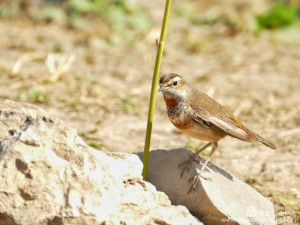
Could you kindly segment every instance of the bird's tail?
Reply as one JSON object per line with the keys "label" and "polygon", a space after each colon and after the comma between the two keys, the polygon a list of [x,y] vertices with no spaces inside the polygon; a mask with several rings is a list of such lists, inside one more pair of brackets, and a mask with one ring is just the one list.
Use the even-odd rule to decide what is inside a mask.
{"label": "bird's tail", "polygon": [[254,133],[257,140],[258,141],[270,148],[276,150],[277,150],[277,147],[271,142],[265,139],[257,134]]}

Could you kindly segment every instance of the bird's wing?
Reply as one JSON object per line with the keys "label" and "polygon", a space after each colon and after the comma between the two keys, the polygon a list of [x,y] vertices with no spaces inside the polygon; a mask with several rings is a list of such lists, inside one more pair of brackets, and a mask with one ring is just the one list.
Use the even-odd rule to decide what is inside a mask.
{"label": "bird's wing", "polygon": [[251,141],[251,131],[246,128],[239,119],[235,117],[231,111],[227,108],[214,100],[207,95],[192,88],[191,94],[191,98],[194,101],[189,102],[190,107],[189,108],[190,114],[192,118],[196,121],[206,125],[215,130],[223,132],[228,135],[245,141]]}
{"label": "bird's wing", "polygon": [[210,113],[205,109],[201,107],[190,107],[189,110],[191,116],[193,120],[200,123],[205,126],[218,131],[221,131],[233,137],[246,141],[250,141],[251,137],[249,137],[249,135],[244,129],[240,128],[243,127],[240,121],[236,118],[231,116],[225,119],[221,118],[217,115],[213,115]]}

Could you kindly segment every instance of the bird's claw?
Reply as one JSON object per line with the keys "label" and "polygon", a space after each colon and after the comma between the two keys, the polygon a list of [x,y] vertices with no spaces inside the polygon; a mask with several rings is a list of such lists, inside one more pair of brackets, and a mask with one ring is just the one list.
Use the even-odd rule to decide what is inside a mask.
{"label": "bird's claw", "polygon": [[204,172],[205,171],[201,171],[194,176],[189,179],[189,183],[193,182],[192,183],[192,184],[189,190],[188,189],[188,194],[193,190],[194,190],[197,185],[199,180],[201,179],[199,178],[202,178],[206,180],[211,180],[211,179],[203,174]]}
{"label": "bird's claw", "polygon": [[182,177],[186,170],[188,173],[192,163],[195,162],[200,163],[200,161],[195,159],[194,155],[193,157],[192,155],[189,159],[184,161],[178,165],[179,168],[182,167],[182,169],[180,177],[181,179]]}

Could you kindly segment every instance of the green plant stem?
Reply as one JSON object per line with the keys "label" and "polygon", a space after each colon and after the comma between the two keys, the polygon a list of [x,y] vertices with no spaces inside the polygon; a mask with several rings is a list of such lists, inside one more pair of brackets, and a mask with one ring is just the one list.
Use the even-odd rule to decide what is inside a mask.
{"label": "green plant stem", "polygon": [[157,89],[158,87],[158,80],[161,64],[163,52],[164,44],[164,40],[165,40],[168,21],[169,14],[170,10],[171,0],[166,0],[166,2],[164,14],[161,31],[159,42],[157,44],[157,51],[155,65],[153,74],[151,91],[149,108],[148,113],[147,127],[145,140],[144,153],[144,157],[143,161],[144,165],[143,170],[143,179],[146,180],[148,175],[149,155],[150,146],[153,121],[155,106]]}

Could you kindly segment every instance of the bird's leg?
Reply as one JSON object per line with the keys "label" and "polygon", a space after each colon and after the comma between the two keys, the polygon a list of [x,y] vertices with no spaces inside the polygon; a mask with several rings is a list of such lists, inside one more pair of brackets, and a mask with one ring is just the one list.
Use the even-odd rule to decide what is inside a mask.
{"label": "bird's leg", "polygon": [[180,177],[182,177],[185,171],[189,171],[191,165],[194,160],[195,162],[195,157],[200,153],[203,151],[212,144],[211,142],[205,145],[194,153],[189,159],[184,161],[180,164],[179,165],[178,167],[182,167],[182,171]]}
{"label": "bird's leg", "polygon": [[189,180],[191,182],[193,179],[193,182],[188,192],[189,193],[195,188],[200,178],[201,177],[205,179],[209,179],[203,174],[205,170],[205,169],[210,161],[212,157],[212,156],[216,150],[218,146],[218,144],[219,143],[215,142],[210,143],[212,144],[212,149],[209,155],[205,161],[202,167],[201,168],[200,172],[198,173],[193,177]]}

